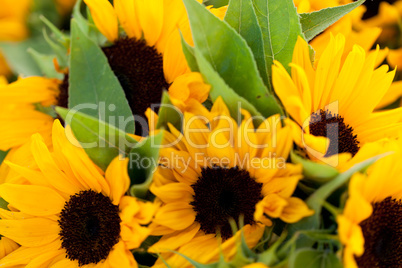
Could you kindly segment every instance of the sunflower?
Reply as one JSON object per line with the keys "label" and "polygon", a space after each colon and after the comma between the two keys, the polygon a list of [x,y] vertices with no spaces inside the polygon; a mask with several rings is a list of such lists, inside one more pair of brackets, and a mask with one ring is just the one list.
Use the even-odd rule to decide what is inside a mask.
{"label": "sunflower", "polygon": [[[393,151],[393,154],[386,156],[375,163],[368,169],[366,174],[357,173],[351,178],[348,191],[348,196],[343,213],[337,216],[339,238],[344,245],[343,256],[345,267],[349,268],[364,267],[402,267],[402,169],[399,163],[402,156],[402,145],[401,141],[393,141],[385,140],[378,144],[369,146],[376,147],[377,153]],[[365,150],[364,146],[361,150]]]}
{"label": "sunflower", "polygon": [[[343,55],[343,60],[347,56],[346,52],[352,49],[355,44],[356,44],[364,48],[367,53],[370,50],[380,35],[382,31],[380,27],[365,25],[361,27],[361,19],[366,10],[365,6],[360,6],[346,15],[329,27],[322,33],[311,40],[310,45],[314,48],[316,60],[320,58],[322,54],[329,42],[331,34],[336,35],[340,33],[344,35],[346,40],[345,45],[345,52]],[[328,1],[306,0],[295,0],[294,2],[299,13],[314,12],[326,8],[334,7],[351,3],[354,1],[348,0],[343,1],[335,0]],[[381,50],[377,62],[379,65],[387,55],[388,49],[386,48]],[[356,23],[360,27],[355,27]]]}
{"label": "sunflower", "polygon": [[0,150],[6,151],[20,146],[29,140],[32,134],[39,133],[44,137],[46,141],[50,141],[51,131],[54,118],[43,112],[43,109],[49,108],[52,105],[67,106],[67,99],[63,98],[63,92],[67,91],[63,82],[56,79],[50,79],[42,77],[29,77],[25,78],[21,78],[14,82],[9,84],[4,83],[0,85]]}
{"label": "sunflower", "polygon": [[[188,113],[184,114],[183,134],[170,125],[170,133],[165,133],[164,146],[161,150],[160,165],[155,174],[150,190],[156,196],[156,200],[161,206],[156,213],[152,223],[153,235],[162,235],[161,239],[149,249],[155,252],[163,252],[162,257],[173,267],[184,267],[188,265],[181,256],[170,253],[175,250],[199,262],[205,263],[217,261],[221,248],[227,258],[232,257],[236,250],[235,244],[240,235],[240,230],[233,235],[229,219],[237,221],[243,214],[244,232],[248,246],[254,246],[261,237],[265,225],[272,226],[272,218],[278,218],[291,224],[313,213],[302,200],[292,196],[298,182],[301,178],[301,166],[286,163],[292,144],[290,127],[281,127],[279,115],[268,118],[255,131],[250,113],[243,111],[244,120],[238,125],[230,115],[228,109],[219,97],[211,109],[211,121],[204,117]],[[156,265],[164,266],[160,259]]]}
{"label": "sunflower", "polygon": [[[197,113],[204,114],[208,111],[200,104],[193,107],[194,101],[201,103],[205,101],[209,91],[209,85],[204,84],[201,75],[197,73],[191,73],[182,50],[179,29],[188,43],[192,44],[191,32],[184,5],[181,0],[159,0],[153,1],[131,0],[116,0],[113,7],[107,0],[84,0],[89,8],[96,26],[103,35],[107,38],[111,45],[107,45],[102,48],[112,69],[122,85],[133,114],[144,117],[145,111],[153,104],[157,104],[161,102],[162,91],[169,88],[180,76],[180,86],[187,86],[183,89],[191,93],[186,95],[193,97],[184,100],[181,98],[176,100],[184,105],[178,105],[182,111],[198,108]],[[119,24],[125,30],[125,35],[119,35]],[[136,134],[140,134],[141,126],[137,123]],[[177,96],[177,94],[171,94],[172,98]],[[199,86],[192,86],[195,82]],[[203,97],[198,100],[194,97]]]}
{"label": "sunflower", "polygon": [[311,159],[319,160],[335,166],[340,157],[340,162],[356,154],[362,145],[387,137],[396,137],[402,128],[402,109],[395,109],[387,111],[373,112],[377,105],[388,90],[394,77],[395,71],[388,72],[388,65],[383,65],[375,70],[376,53],[367,56],[364,50],[356,44],[343,63],[341,59],[344,48],[345,39],[341,34],[334,37],[332,36],[329,44],[318,61],[316,69],[312,66],[309,56],[308,44],[300,37],[296,44],[291,65],[292,71],[290,77],[282,65],[276,61],[272,69],[273,73],[273,85],[286,110],[296,123],[288,121],[294,130],[296,143],[306,150]]}
{"label": "sunflower", "polygon": [[21,183],[5,183],[0,185],[0,196],[7,202],[10,210],[0,209],[0,234],[18,243],[22,246],[0,260],[0,266],[15,267],[30,265],[41,267],[49,266],[72,267],[137,267],[136,262],[130,250],[139,247],[149,233],[149,229],[143,225],[148,224],[153,215],[154,207],[152,203],[146,203],[125,195],[130,183],[127,171],[128,159],[121,160],[117,158],[112,161],[104,174],[89,158],[83,149],[75,146],[71,142],[72,136],[66,136],[65,130],[57,119],[53,126],[52,140],[54,149],[51,153],[39,134],[33,134],[32,139],[32,151],[38,168],[25,167],[9,162],[5,162],[13,169],[21,175]]}

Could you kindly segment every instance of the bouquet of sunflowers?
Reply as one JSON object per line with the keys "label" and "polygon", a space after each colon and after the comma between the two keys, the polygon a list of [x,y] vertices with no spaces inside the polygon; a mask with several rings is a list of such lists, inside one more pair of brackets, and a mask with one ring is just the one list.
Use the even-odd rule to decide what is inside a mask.
{"label": "bouquet of sunflowers", "polygon": [[116,267],[277,268],[402,267],[402,107],[402,76],[396,65],[402,66],[402,1],[302,0],[99,0],[0,0],[0,267]]}

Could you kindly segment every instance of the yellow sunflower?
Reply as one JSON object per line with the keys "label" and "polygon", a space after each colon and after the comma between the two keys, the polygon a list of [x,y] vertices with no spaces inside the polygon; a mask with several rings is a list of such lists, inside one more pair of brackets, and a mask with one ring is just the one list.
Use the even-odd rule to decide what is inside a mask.
{"label": "yellow sunflower", "polygon": [[[360,6],[343,17],[328,28],[322,33],[314,38],[309,44],[314,48],[316,60],[320,58],[322,54],[329,42],[331,34],[336,35],[340,33],[345,36],[345,52],[342,58],[346,58],[347,54],[346,52],[352,49],[355,44],[359,45],[367,52],[372,48],[382,31],[380,27],[366,25],[363,27],[355,27],[356,24],[361,25],[361,19],[366,10],[365,6]],[[351,3],[354,1],[348,0],[341,1],[339,0],[321,1],[317,0],[295,0],[294,2],[299,13],[314,12],[326,8],[334,7]],[[379,65],[384,59],[388,52],[387,48],[380,50],[377,62]]]}
{"label": "yellow sunflower", "polygon": [[[144,117],[145,112],[152,104],[160,104],[163,90],[168,89],[174,101],[179,102],[179,108],[183,111],[197,109],[198,114],[208,113],[201,104],[193,105],[195,103],[201,103],[205,101],[209,91],[209,85],[204,84],[201,75],[197,73],[191,73],[182,50],[179,28],[185,40],[193,45],[189,23],[184,5],[181,0],[157,0],[153,1],[133,0],[116,0],[113,7],[108,0],[84,0],[91,12],[95,24],[101,33],[108,39],[111,44],[102,48],[112,69],[119,80],[122,86],[134,115]],[[183,98],[172,92],[172,87],[175,83],[179,84],[190,98]],[[119,24],[124,30],[125,34],[119,34]],[[142,127],[137,124],[137,134]]]}
{"label": "yellow sunflower", "polygon": [[[378,145],[376,149],[378,153],[390,151],[394,153],[379,160],[368,169],[367,174],[362,174],[358,173],[353,176],[349,184],[348,197],[342,214],[337,216],[339,238],[344,245],[343,256],[345,267],[349,268],[366,267],[402,267],[402,172],[400,161],[402,154],[402,145],[401,141],[391,141],[385,140]],[[364,146],[361,150],[365,150]]]}
{"label": "yellow sunflower", "polygon": [[0,234],[18,243],[22,246],[0,260],[0,266],[11,267],[31,266],[40,267],[137,267],[136,262],[130,250],[139,247],[149,234],[149,228],[142,226],[151,220],[154,212],[154,204],[140,201],[133,197],[125,196],[130,183],[127,171],[128,159],[121,160],[117,158],[112,161],[105,173],[92,162],[82,148],[77,147],[70,142],[72,137],[68,136],[58,120],[53,124],[53,151],[49,151],[40,134],[33,134],[31,148],[38,168],[25,167],[9,162],[5,162],[21,176],[21,183],[5,183],[0,185],[0,196],[7,201],[9,210],[0,209]]}
{"label": "yellow sunflower", "polygon": [[395,109],[387,111],[373,112],[376,107],[391,85],[395,71],[388,72],[388,65],[383,65],[375,70],[376,53],[366,56],[365,50],[356,45],[344,61],[341,60],[344,49],[345,38],[341,35],[332,36],[329,44],[323,53],[315,69],[312,65],[309,56],[308,46],[303,39],[299,38],[296,44],[291,65],[292,71],[290,76],[281,64],[276,62],[272,69],[273,75],[273,85],[286,110],[296,123],[288,121],[294,130],[295,143],[306,150],[311,159],[320,160],[332,165],[338,165],[337,161],[343,162],[350,155],[354,156],[362,145],[387,137],[396,137],[402,128],[402,109]]}
{"label": "yellow sunflower", "polygon": [[33,133],[40,133],[44,137],[46,141],[50,141],[51,131],[54,118],[51,116],[40,111],[40,107],[49,107],[52,105],[59,105],[65,107],[67,99],[63,99],[64,94],[59,93],[67,90],[62,82],[56,79],[51,79],[40,77],[29,77],[25,78],[21,78],[14,82],[9,84],[4,83],[0,84],[0,150],[6,151],[13,148],[20,146],[28,141]]}
{"label": "yellow sunflower", "polygon": [[[156,213],[152,223],[153,235],[162,235],[161,239],[149,249],[154,252],[162,252],[162,257],[173,267],[185,267],[190,265],[181,257],[170,252],[175,250],[201,263],[217,261],[221,249],[228,259],[235,254],[236,248],[235,244],[240,235],[240,230],[233,235],[229,219],[237,221],[242,214],[244,218],[244,233],[248,246],[254,246],[261,237],[265,225],[271,226],[275,217],[289,223],[293,223],[313,213],[302,200],[292,196],[298,182],[302,177],[301,166],[286,163],[292,144],[291,131],[290,127],[282,127],[279,116],[274,116],[267,119],[255,130],[249,112],[243,111],[243,120],[239,125],[231,118],[228,109],[220,97],[212,107],[210,121],[205,117],[188,113],[184,114],[184,126],[183,134],[170,125],[170,133],[165,133],[164,146],[160,151],[161,159],[150,189],[161,206]],[[159,260],[156,265],[163,266],[163,261]]]}

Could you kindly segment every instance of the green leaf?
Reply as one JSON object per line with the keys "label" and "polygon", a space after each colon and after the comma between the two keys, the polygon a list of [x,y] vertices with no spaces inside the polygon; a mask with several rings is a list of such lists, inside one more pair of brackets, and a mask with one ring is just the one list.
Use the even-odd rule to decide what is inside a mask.
{"label": "green leaf", "polygon": [[20,42],[4,42],[0,44],[0,48],[7,62],[10,66],[13,71],[14,72],[22,76],[42,76],[42,71],[28,52],[27,52],[30,47],[40,53],[47,53],[51,49],[44,39],[41,37],[36,37]]}
{"label": "green leaf", "polygon": [[305,230],[318,229],[320,225],[321,212],[323,204],[328,197],[336,190],[347,182],[354,173],[358,172],[363,170],[372,164],[379,159],[389,154],[385,153],[368,159],[355,165],[348,170],[340,174],[330,181],[322,186],[317,190],[306,200],[306,204],[315,212],[312,216],[305,218],[298,222],[289,226],[290,233],[292,234],[299,230]]}
{"label": "green leaf", "polygon": [[68,48],[63,45],[63,44],[54,42],[48,35],[45,29],[44,28],[43,33],[44,38],[49,45],[51,47],[57,58],[60,68],[64,68],[68,67]]}
{"label": "green leaf", "polygon": [[152,181],[153,174],[156,169],[158,165],[159,157],[159,150],[161,146],[163,137],[163,130],[156,135],[152,135],[146,138],[135,146],[131,150],[129,154],[129,166],[128,171],[130,176],[131,182],[130,194],[139,198],[146,199],[150,199],[148,191],[150,185]]}
{"label": "green leaf", "polygon": [[45,76],[49,78],[54,78],[63,79],[63,74],[59,73],[55,70],[53,61],[54,57],[54,55],[48,55],[37,52],[35,49],[30,48],[29,47],[28,52],[36,62],[39,67],[41,71],[43,76]]}
{"label": "green leaf", "polygon": [[331,25],[350,12],[365,2],[365,0],[360,0],[352,3],[340,6],[328,8],[313,12],[309,13],[304,13],[300,14],[300,22],[302,27],[302,31],[305,37],[306,41],[310,41],[312,39]]}
{"label": "green leaf", "polygon": [[158,129],[162,128],[167,129],[168,129],[168,123],[172,124],[177,130],[181,130],[181,126],[183,117],[183,115],[180,110],[171,103],[170,98],[167,92],[165,91],[162,93],[161,106],[158,113],[158,119],[156,127]]}
{"label": "green leaf", "polygon": [[30,8],[30,12],[27,23],[30,30],[30,35],[40,35],[43,26],[42,21],[40,17],[43,16],[45,17],[54,24],[59,25],[61,22],[61,17],[58,12],[56,6],[55,1],[33,0]]}
{"label": "green leaf", "polygon": [[229,0],[207,0],[202,3],[206,6],[211,6],[211,4],[214,8],[218,8],[223,6],[228,5]]}
{"label": "green leaf", "polygon": [[304,175],[303,181],[311,182],[316,184],[321,185],[329,181],[335,177],[339,174],[338,170],[328,165],[322,164],[317,163],[307,159],[305,159],[298,155],[293,151],[292,151],[290,156],[293,163],[298,164],[302,164],[303,168],[303,177]]}
{"label": "green leaf", "polygon": [[316,250],[316,249],[303,248],[297,250],[290,255],[289,262],[289,268],[307,268],[305,267],[312,268],[342,268],[343,266],[340,260],[333,252]]}
{"label": "green leaf", "polygon": [[9,210],[8,205],[9,203],[2,198],[0,198],[0,208],[7,210]]}
{"label": "green leaf", "polygon": [[266,65],[270,78],[272,74],[271,67],[274,60],[279,61],[289,72],[291,68],[287,65],[292,61],[293,50],[297,40],[298,36],[303,36],[298,14],[292,0],[252,0],[262,32],[264,47]]}
{"label": "green leaf", "polygon": [[194,53],[193,47],[190,46],[185,40],[180,32],[182,48],[184,54],[188,65],[193,72],[200,72]]}
{"label": "green leaf", "polygon": [[61,44],[68,48],[70,44],[70,39],[69,35],[66,34],[59,30],[60,29],[56,26],[45,17],[42,14],[39,18],[51,31],[56,40]]}
{"label": "green leaf", "polygon": [[117,127],[126,132],[130,133],[134,133],[135,127],[133,116],[123,90],[118,80],[109,66],[107,58],[99,47],[82,32],[74,18],[71,22],[72,28],[70,65],[69,80],[69,108],[79,107],[82,112]]}
{"label": "green leaf", "polygon": [[257,17],[253,7],[252,0],[231,0],[228,7],[224,20],[240,34],[245,40],[252,51],[257,64],[258,69],[261,76],[266,86],[269,88],[271,87],[270,81],[268,79],[268,75],[265,61],[265,57],[262,37],[262,33],[260,27],[258,23]]}
{"label": "green leaf", "polygon": [[1,164],[4,160],[8,153],[8,151],[1,151],[0,149],[0,166]]}
{"label": "green leaf", "polygon": [[240,96],[228,86],[225,82],[213,68],[211,65],[195,47],[194,52],[196,56],[198,65],[200,69],[204,79],[207,83],[211,85],[210,96],[214,102],[218,97],[222,97],[228,108],[233,118],[238,119],[240,118],[240,108],[245,109],[250,112],[251,115],[256,117],[257,123],[255,124],[256,126],[263,121],[263,117],[256,108],[245,99]]}
{"label": "green leaf", "polygon": [[122,131],[107,123],[96,118],[72,109],[70,110],[60,107],[56,107],[56,111],[71,128],[74,135],[86,152],[96,165],[98,165],[101,169],[106,170],[107,167],[112,160],[119,155],[125,156],[130,152],[131,148],[137,144],[137,141]]}
{"label": "green leaf", "polygon": [[184,0],[190,22],[194,43],[197,49],[210,65],[222,78],[229,87],[255,107],[263,116],[268,117],[274,114],[283,113],[276,99],[268,91],[259,73],[251,50],[247,45],[246,41],[231,27],[225,22],[216,17],[203,6],[194,0]]}
{"label": "green leaf", "polygon": [[81,30],[82,31],[85,33],[87,33],[89,28],[88,22],[84,17],[81,12],[82,6],[82,0],[77,0],[76,4],[75,4],[72,12],[72,16],[77,23]]}
{"label": "green leaf", "polygon": [[278,249],[282,244],[285,240],[287,236],[287,232],[285,230],[278,239],[278,240],[273,243],[269,248],[260,254],[259,253],[257,261],[271,265],[272,265],[279,261],[279,259],[277,255],[277,251]]}

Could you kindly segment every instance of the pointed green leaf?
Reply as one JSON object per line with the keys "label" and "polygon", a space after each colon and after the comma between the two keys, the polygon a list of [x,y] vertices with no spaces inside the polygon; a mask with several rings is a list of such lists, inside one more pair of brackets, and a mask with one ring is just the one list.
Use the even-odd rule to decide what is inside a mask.
{"label": "pointed green leaf", "polygon": [[51,31],[56,40],[61,44],[62,44],[67,48],[68,48],[70,43],[70,39],[69,35],[66,34],[61,31],[51,22],[45,17],[42,14],[39,18]]}
{"label": "pointed green leaf", "polygon": [[63,45],[61,43],[55,42],[49,37],[45,29],[44,28],[43,33],[44,38],[51,48],[56,55],[58,63],[60,67],[60,68],[64,68],[68,66],[68,48],[67,48]]}
{"label": "pointed green leaf", "polygon": [[257,261],[260,262],[265,263],[270,265],[275,263],[279,261],[278,255],[277,252],[278,249],[282,244],[285,240],[287,236],[287,232],[285,230],[278,239],[278,240],[273,243],[269,248],[260,254],[258,256]]}
{"label": "pointed green leaf", "polygon": [[0,149],[0,166],[1,164],[4,160],[7,155],[8,151],[1,151]]}
{"label": "pointed green leaf", "polygon": [[70,65],[69,80],[69,109],[78,109],[73,107],[79,107],[80,111],[107,123],[109,123],[129,133],[134,133],[135,126],[133,116],[123,90],[118,80],[109,66],[107,58],[99,47],[82,32],[74,18],[71,22],[72,28]]}
{"label": "pointed green leaf", "polygon": [[261,123],[263,121],[263,117],[255,107],[244,98],[240,96],[228,86],[225,82],[213,68],[211,65],[195,47],[194,52],[197,59],[197,63],[200,69],[204,79],[207,83],[211,85],[210,96],[214,102],[218,97],[222,97],[228,108],[230,112],[232,117],[236,119],[240,117],[240,109],[244,109],[250,112],[251,115],[256,117],[257,122]]}
{"label": "pointed green leaf", "polygon": [[229,0],[204,0],[203,3],[206,6],[211,6],[211,4],[214,8],[218,8],[223,6],[228,5]]}
{"label": "pointed green leaf", "polygon": [[87,34],[89,26],[88,23],[88,22],[81,13],[82,1],[83,0],[77,0],[77,1],[74,6],[72,13],[72,16],[77,23],[81,30],[82,31]]}
{"label": "pointed green leaf", "polygon": [[182,49],[186,59],[188,65],[193,72],[200,72],[194,53],[193,48],[186,42],[181,33],[180,32],[181,39]]}
{"label": "pointed green leaf", "polygon": [[269,88],[271,87],[270,81],[268,79],[268,75],[265,61],[265,57],[262,37],[262,33],[260,27],[258,23],[257,17],[253,7],[252,0],[231,0],[228,7],[224,20],[240,34],[245,40],[252,51],[257,64],[258,69],[261,76],[264,81],[265,85]]}
{"label": "pointed green leaf", "polygon": [[298,230],[305,230],[318,229],[320,225],[320,219],[323,203],[333,192],[346,183],[351,177],[355,173],[364,170],[376,161],[385,156],[389,153],[385,153],[368,159],[355,165],[348,170],[340,174],[330,181],[322,186],[317,190],[306,200],[306,204],[315,212],[312,216],[305,218],[298,222],[294,224],[290,225],[289,229],[291,234],[292,234]]}
{"label": "pointed green leaf", "polygon": [[181,125],[183,117],[183,116],[180,110],[171,103],[170,98],[167,92],[165,90],[162,95],[161,106],[158,113],[158,119],[156,127],[158,129],[162,128],[167,129],[168,129],[168,123],[172,124],[177,130],[181,130]]}
{"label": "pointed green leaf", "polygon": [[42,37],[36,37],[20,42],[4,42],[0,44],[0,49],[6,60],[13,72],[17,73],[22,76],[39,76],[43,74],[41,70],[36,63],[36,62],[27,51],[30,47],[41,53],[48,53],[50,47]]}
{"label": "pointed green leaf", "polygon": [[146,199],[150,199],[148,191],[149,187],[152,182],[153,173],[156,169],[158,165],[159,157],[159,149],[160,149],[163,137],[163,131],[160,131],[157,135],[153,135],[146,138],[135,146],[131,150],[129,154],[129,161],[128,170],[131,182],[130,194],[139,198]]}
{"label": "pointed green leaf", "polygon": [[50,78],[54,78],[63,79],[63,74],[59,73],[55,70],[53,61],[54,57],[54,55],[48,55],[37,52],[35,49],[30,48],[29,47],[28,52],[32,57],[35,61],[39,67],[42,73],[42,75]]}
{"label": "pointed green leaf", "polygon": [[293,50],[299,35],[303,36],[298,14],[292,0],[252,0],[262,32],[263,38],[266,64],[269,75],[271,78],[271,67],[274,60],[279,61],[289,72],[291,68],[287,65],[292,61]]}
{"label": "pointed green leaf", "polygon": [[365,2],[365,0],[360,0],[352,3],[340,6],[328,8],[313,12],[309,13],[304,13],[300,14],[300,22],[302,26],[302,30],[305,37],[306,41],[309,41],[344,16]]}
{"label": "pointed green leaf", "polygon": [[305,267],[314,268],[342,268],[343,266],[340,260],[333,252],[327,251],[322,251],[314,249],[303,248],[298,250],[297,250],[290,255],[289,262],[289,268],[307,268]]}
{"label": "pointed green leaf", "polygon": [[0,208],[5,210],[9,210],[8,205],[9,203],[2,198],[0,198]]}
{"label": "pointed green leaf", "polygon": [[257,109],[263,116],[267,117],[274,114],[283,113],[276,99],[268,91],[260,75],[252,53],[245,40],[231,27],[226,22],[221,20],[215,16],[195,0],[184,0],[190,22],[191,29],[195,46],[217,74],[222,77],[223,81],[239,95],[245,99]]}
{"label": "pointed green leaf", "polygon": [[328,165],[322,164],[317,163],[307,159],[302,158],[293,151],[291,153],[291,159],[293,163],[298,164],[302,164],[303,168],[303,177],[304,175],[303,181],[313,182],[321,185],[327,182],[335,177],[339,174],[338,170]]}
{"label": "pointed green leaf", "polygon": [[27,22],[31,35],[40,35],[43,25],[40,17],[43,16],[45,17],[54,24],[59,25],[61,22],[61,17],[57,10],[55,1],[33,0],[30,9],[30,13],[28,17]]}
{"label": "pointed green leaf", "polygon": [[135,140],[122,131],[107,123],[96,118],[72,109],[70,110],[60,107],[56,107],[56,111],[71,128],[74,135],[94,163],[105,171],[107,167],[112,160],[119,155],[123,155],[126,156],[133,146],[137,144],[136,140]]}

